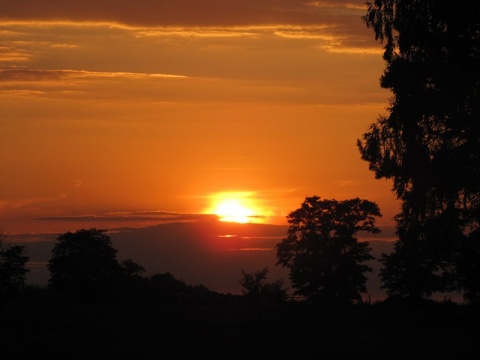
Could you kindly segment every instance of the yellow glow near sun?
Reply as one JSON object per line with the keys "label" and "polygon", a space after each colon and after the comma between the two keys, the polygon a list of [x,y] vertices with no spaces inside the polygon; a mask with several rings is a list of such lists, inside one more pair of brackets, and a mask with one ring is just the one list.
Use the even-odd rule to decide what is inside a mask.
{"label": "yellow glow near sun", "polygon": [[258,218],[262,215],[261,211],[251,198],[248,197],[248,193],[219,193],[214,196],[211,207],[207,212],[217,215],[220,221],[229,222],[247,223],[252,222],[258,222]]}
{"label": "yellow glow near sun", "polygon": [[250,217],[254,215],[253,211],[246,207],[241,204],[239,200],[227,200],[222,201],[218,203],[215,210],[215,214],[218,215],[221,221],[230,221],[234,222],[245,223],[249,222]]}

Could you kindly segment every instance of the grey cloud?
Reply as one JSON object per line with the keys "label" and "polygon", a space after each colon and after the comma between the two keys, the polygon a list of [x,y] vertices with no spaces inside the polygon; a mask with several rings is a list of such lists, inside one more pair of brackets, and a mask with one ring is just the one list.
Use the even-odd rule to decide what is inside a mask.
{"label": "grey cloud", "polygon": [[124,222],[137,221],[155,221],[160,223],[163,222],[179,222],[201,220],[209,219],[211,218],[216,219],[216,215],[198,214],[184,214],[160,211],[156,212],[151,211],[145,212],[122,213],[115,215],[91,215],[69,216],[53,216],[37,217],[36,220],[53,221],[63,221],[72,222],[70,221],[86,222],[90,221],[95,222],[115,222],[120,221]]}

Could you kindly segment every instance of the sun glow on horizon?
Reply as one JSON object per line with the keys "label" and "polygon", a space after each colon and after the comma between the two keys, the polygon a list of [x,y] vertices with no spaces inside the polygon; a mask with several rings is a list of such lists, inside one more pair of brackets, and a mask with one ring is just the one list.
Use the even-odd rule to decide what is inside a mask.
{"label": "sun glow on horizon", "polygon": [[260,208],[249,195],[248,193],[219,193],[214,196],[211,207],[206,212],[217,215],[220,221],[227,222],[248,223],[257,222],[264,217],[264,215]]}
{"label": "sun glow on horizon", "polygon": [[250,219],[254,214],[252,210],[242,205],[240,201],[235,199],[229,199],[221,201],[216,207],[215,212],[221,221],[230,222],[248,223]]}

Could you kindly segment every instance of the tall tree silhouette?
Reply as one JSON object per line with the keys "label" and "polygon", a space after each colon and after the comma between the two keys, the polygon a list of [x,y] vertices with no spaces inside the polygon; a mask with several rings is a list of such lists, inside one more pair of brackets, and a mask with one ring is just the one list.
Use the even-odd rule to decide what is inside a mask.
{"label": "tall tree silhouette", "polygon": [[480,2],[476,0],[460,0],[454,4],[433,0],[376,0],[368,5],[368,10],[363,19],[367,27],[373,29],[376,39],[384,43],[386,67],[379,84],[393,93],[387,115],[379,117],[358,142],[362,159],[367,161],[376,178],[393,179],[392,189],[402,204],[402,211],[396,216],[398,241],[393,254],[383,256],[384,269],[382,280],[390,293],[414,297],[425,297],[436,291],[452,289],[463,290],[472,300],[480,285],[480,273],[470,274],[480,267],[479,258],[468,256],[468,249],[479,248],[480,186]]}
{"label": "tall tree silhouette", "polygon": [[366,292],[366,278],[365,273],[372,269],[363,262],[373,259],[368,242],[359,242],[355,236],[357,232],[362,231],[376,233],[380,231],[375,225],[375,217],[382,216],[378,207],[374,202],[357,198],[343,201],[331,200],[321,200],[317,195],[305,199],[300,208],[290,213],[287,218],[290,225],[287,236],[282,242],[276,245],[278,263],[290,270],[289,278],[295,290],[294,294],[306,297],[308,301],[330,304],[345,304],[361,300],[361,293]]}

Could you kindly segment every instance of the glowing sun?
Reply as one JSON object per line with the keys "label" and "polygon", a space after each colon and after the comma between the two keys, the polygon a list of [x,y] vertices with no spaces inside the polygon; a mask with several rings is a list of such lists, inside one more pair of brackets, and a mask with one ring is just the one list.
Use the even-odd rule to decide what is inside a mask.
{"label": "glowing sun", "polygon": [[254,215],[254,212],[250,209],[241,204],[240,200],[223,200],[218,203],[215,208],[214,213],[220,217],[218,218],[222,221],[233,222],[246,223],[250,221],[250,217]]}
{"label": "glowing sun", "polygon": [[208,212],[217,215],[220,221],[229,222],[246,223],[258,221],[260,211],[258,207],[254,204],[253,200],[241,194],[235,193],[221,193],[214,196],[214,199]]}

